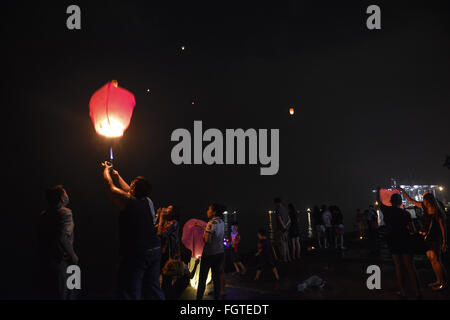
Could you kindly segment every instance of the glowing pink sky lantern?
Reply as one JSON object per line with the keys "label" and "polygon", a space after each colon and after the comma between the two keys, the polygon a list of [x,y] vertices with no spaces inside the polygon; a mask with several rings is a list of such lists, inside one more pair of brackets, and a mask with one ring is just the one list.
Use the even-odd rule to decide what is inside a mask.
{"label": "glowing pink sky lantern", "polygon": [[118,82],[115,80],[109,82],[95,92],[92,96],[89,103],[90,115],[92,121],[95,129],[98,134],[108,137],[113,138],[122,136],[124,132],[129,126],[134,108],[136,103],[134,95],[129,91],[118,86]]}
{"label": "glowing pink sky lantern", "polygon": [[182,242],[187,249],[191,250],[192,256],[194,258],[200,258],[205,244],[203,238],[204,230],[196,225],[196,223],[200,224],[206,228],[207,223],[201,220],[195,219],[189,219],[185,224],[183,228],[182,235]]}
{"label": "glowing pink sky lantern", "polygon": [[[380,199],[382,203],[386,206],[392,206],[390,200],[393,194],[401,194],[401,192],[399,190],[395,189],[386,189],[380,188]],[[401,207],[403,208],[403,204]]]}

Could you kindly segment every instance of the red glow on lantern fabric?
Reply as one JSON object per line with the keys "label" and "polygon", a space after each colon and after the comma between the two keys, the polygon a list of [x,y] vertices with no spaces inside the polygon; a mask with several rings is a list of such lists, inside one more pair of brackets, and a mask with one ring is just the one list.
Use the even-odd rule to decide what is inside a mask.
{"label": "red glow on lantern fabric", "polygon": [[135,98],[133,94],[127,90],[122,88],[117,85],[117,81],[110,81],[92,95],[89,103],[90,115],[92,121],[95,129],[98,134],[108,137],[121,137],[130,124],[132,114],[135,104]]}
{"label": "red glow on lantern fabric", "polygon": [[[401,192],[399,190],[395,189],[391,190],[387,189],[384,189],[380,188],[380,199],[382,203],[386,206],[392,206],[391,202],[390,201],[392,195],[395,194],[401,194]],[[403,204],[402,207],[403,209]]]}
{"label": "red glow on lantern fabric", "polygon": [[185,224],[183,228],[182,235],[182,242],[187,249],[191,250],[193,258],[200,258],[205,244],[203,238],[204,230],[201,228],[195,225],[197,223],[201,225],[206,228],[207,223],[201,220],[195,219],[189,219]]}

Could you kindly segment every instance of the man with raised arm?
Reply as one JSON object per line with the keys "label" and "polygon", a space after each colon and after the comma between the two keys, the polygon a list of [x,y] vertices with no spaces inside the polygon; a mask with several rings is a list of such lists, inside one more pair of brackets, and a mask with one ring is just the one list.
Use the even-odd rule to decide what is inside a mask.
{"label": "man with raised arm", "polygon": [[[159,283],[161,253],[161,245],[154,226],[154,211],[148,197],[151,187],[148,181],[142,176],[137,177],[128,185],[122,178],[117,171],[112,169],[112,165],[107,162],[103,162],[103,177],[107,192],[110,196],[114,204],[120,208],[119,223],[120,256],[119,279],[119,298],[129,300],[147,299],[152,300],[163,300],[164,296]],[[114,185],[113,178],[118,186]]]}

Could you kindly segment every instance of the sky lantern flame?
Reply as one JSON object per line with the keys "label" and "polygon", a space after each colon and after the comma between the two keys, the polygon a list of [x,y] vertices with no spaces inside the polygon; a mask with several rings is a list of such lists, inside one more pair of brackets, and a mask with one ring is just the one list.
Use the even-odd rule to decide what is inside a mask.
{"label": "sky lantern flame", "polygon": [[91,98],[89,104],[91,120],[97,133],[104,136],[112,138],[117,137],[121,137],[130,124],[132,114],[135,104],[135,97],[131,92],[118,86],[118,82],[114,80],[106,84],[94,93]]}

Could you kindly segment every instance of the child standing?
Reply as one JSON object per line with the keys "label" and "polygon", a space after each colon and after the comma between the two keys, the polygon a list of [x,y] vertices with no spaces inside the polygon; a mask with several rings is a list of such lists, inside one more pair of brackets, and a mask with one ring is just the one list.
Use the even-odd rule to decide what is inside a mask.
{"label": "child standing", "polygon": [[274,255],[274,250],[268,239],[267,239],[265,230],[261,229],[258,232],[258,252],[254,255],[258,257],[257,270],[254,280],[258,280],[262,271],[262,270],[265,265],[269,265],[272,269],[272,271],[276,279],[279,280],[278,272],[275,266],[274,259],[275,253]]}
{"label": "child standing", "polygon": [[231,245],[232,249],[231,251],[233,264],[236,270],[236,274],[242,273],[240,274],[245,276],[246,270],[245,266],[242,263],[239,256],[238,247],[240,240],[240,235],[238,231],[238,227],[237,223],[233,223],[231,227]]}

